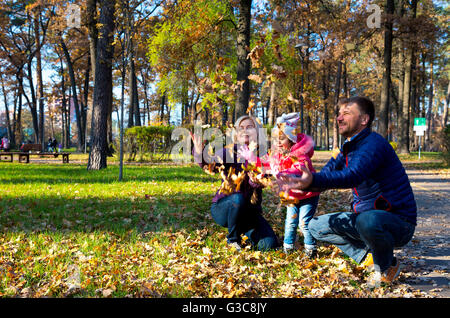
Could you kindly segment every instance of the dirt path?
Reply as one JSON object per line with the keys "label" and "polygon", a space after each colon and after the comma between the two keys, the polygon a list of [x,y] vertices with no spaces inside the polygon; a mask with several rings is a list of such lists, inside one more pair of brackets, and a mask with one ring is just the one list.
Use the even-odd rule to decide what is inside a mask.
{"label": "dirt path", "polygon": [[400,280],[416,289],[420,289],[435,297],[450,297],[450,185],[450,175],[439,174],[435,171],[410,169],[406,168],[413,189],[418,208],[417,227],[412,241],[402,248],[395,251],[401,262],[402,266],[402,275]]}

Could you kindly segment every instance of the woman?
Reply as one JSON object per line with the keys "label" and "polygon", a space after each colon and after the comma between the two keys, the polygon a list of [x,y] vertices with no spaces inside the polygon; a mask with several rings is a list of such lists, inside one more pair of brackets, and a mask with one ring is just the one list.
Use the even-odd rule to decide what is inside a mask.
{"label": "woman", "polygon": [[[250,179],[249,175],[246,171],[238,190],[230,194],[226,194],[218,190],[212,201],[211,214],[215,222],[221,226],[228,228],[227,243],[238,250],[241,250],[241,233],[248,237],[248,241],[257,249],[263,251],[278,247],[278,239],[271,227],[261,214],[262,210],[261,204],[262,200],[262,185]],[[226,153],[227,149],[223,148],[214,155],[222,159],[218,161],[223,163],[225,175],[228,175],[228,171],[233,168],[236,175],[244,170],[242,165],[247,166],[248,162],[244,160],[237,160],[238,145],[249,145],[252,141],[257,142],[260,125],[252,116],[242,116],[236,122],[235,126],[237,130],[235,136],[233,148],[233,159],[231,163],[226,160]],[[202,146],[194,141],[194,150],[197,154],[201,153]],[[223,164],[216,164],[214,170],[216,171]],[[206,162],[202,162],[200,166],[205,166]]]}

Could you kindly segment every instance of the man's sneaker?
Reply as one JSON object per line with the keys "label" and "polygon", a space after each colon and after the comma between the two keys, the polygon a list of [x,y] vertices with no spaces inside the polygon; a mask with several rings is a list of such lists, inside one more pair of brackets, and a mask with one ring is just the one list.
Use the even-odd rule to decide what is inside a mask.
{"label": "man's sneaker", "polygon": [[393,261],[393,265],[383,272],[381,273],[380,271],[376,270],[370,275],[367,281],[369,287],[373,288],[375,287],[379,287],[381,283],[390,283],[394,281],[398,276],[400,272],[400,268],[398,260],[394,257]]}
{"label": "man's sneaker", "polygon": [[359,264],[359,268],[360,267],[365,269],[373,267],[374,263],[373,261],[373,257],[372,253],[368,253],[365,258],[363,262]]}
{"label": "man's sneaker", "polygon": [[394,257],[393,261],[393,265],[391,266],[381,274],[381,282],[391,283],[392,282],[399,276],[400,270],[400,264],[398,260]]}
{"label": "man's sneaker", "polygon": [[232,248],[237,249],[235,250],[239,252],[243,249],[242,248],[238,242],[234,242],[227,244]]}
{"label": "man's sneaker", "polygon": [[306,256],[310,259],[313,259],[317,257],[317,253],[316,249],[305,249],[304,252]]}

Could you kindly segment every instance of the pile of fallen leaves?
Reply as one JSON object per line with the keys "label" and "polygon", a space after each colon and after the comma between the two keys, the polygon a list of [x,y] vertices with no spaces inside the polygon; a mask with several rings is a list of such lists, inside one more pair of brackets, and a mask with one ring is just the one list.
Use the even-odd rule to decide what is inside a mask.
{"label": "pile of fallen leaves", "polygon": [[[294,253],[287,255],[280,250],[264,252],[254,251],[247,244],[240,253],[229,247],[226,241],[227,229],[215,224],[207,208],[211,202],[205,202],[201,192],[185,196],[184,207],[172,199],[183,194],[182,183],[186,188],[186,181],[182,177],[179,182],[167,183],[161,186],[154,182],[145,181],[133,183],[134,187],[129,209],[120,208],[117,203],[109,208],[105,204],[102,211],[83,209],[79,199],[68,200],[72,205],[57,213],[51,209],[28,215],[35,201],[22,202],[18,209],[14,199],[3,199],[4,216],[3,230],[0,234],[0,297],[387,297],[425,297],[402,283],[403,273],[399,281],[390,286],[371,287],[365,282],[369,272],[363,270],[333,246],[319,245],[318,258],[311,261],[303,252],[301,233]],[[285,209],[280,204],[278,193],[272,189],[266,189],[263,193],[263,213],[281,241],[284,230]],[[350,190],[332,190],[321,194],[317,214],[348,210]],[[194,189],[202,186],[208,197],[212,197],[219,183],[211,184],[211,179],[197,180],[187,173],[192,170],[173,168],[172,178],[178,173],[185,173],[190,179],[189,188]],[[148,194],[151,189],[161,189],[167,192],[159,194]],[[201,175],[202,171],[193,166],[192,171]],[[83,227],[84,218],[89,221],[90,227]],[[58,222],[59,213],[65,214],[63,221]],[[168,212],[162,212],[166,201]],[[32,216],[33,223],[24,223]],[[87,201],[89,208],[95,204]],[[45,221],[46,227],[38,225]],[[177,222],[185,225],[176,227]],[[190,220],[188,228],[186,219]]]}
{"label": "pile of fallen leaves", "polygon": [[[297,243],[298,251],[287,256],[281,250],[266,252],[254,251],[247,245],[240,254],[226,245],[226,229],[217,227],[211,219],[207,227],[201,230],[168,232],[118,235],[111,232],[98,232],[76,236],[58,237],[48,233],[37,233],[33,235],[20,234],[0,237],[0,274],[2,281],[0,296],[39,297],[66,297],[71,296],[94,297],[275,297],[382,297],[388,295],[400,297],[406,294],[424,297],[421,293],[413,291],[402,285],[383,286],[371,289],[366,283],[367,272],[342,255],[336,247],[320,245],[317,259],[311,260],[302,252],[301,243]],[[284,211],[277,210],[278,204],[272,203],[264,207],[265,215],[273,225],[278,234],[282,233]],[[337,191],[323,194],[322,202],[328,202],[331,207],[342,210],[342,198],[345,193]],[[276,198],[278,194],[268,191],[264,200]],[[324,205],[319,205],[319,213],[330,212]]]}

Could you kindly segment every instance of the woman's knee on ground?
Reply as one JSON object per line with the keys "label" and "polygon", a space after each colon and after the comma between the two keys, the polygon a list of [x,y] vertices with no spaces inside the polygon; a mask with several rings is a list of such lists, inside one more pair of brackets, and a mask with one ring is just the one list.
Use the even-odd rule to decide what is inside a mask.
{"label": "woman's knee on ground", "polygon": [[262,251],[266,251],[277,248],[278,246],[278,241],[276,237],[265,237],[261,239],[260,239],[257,244],[257,250]]}

